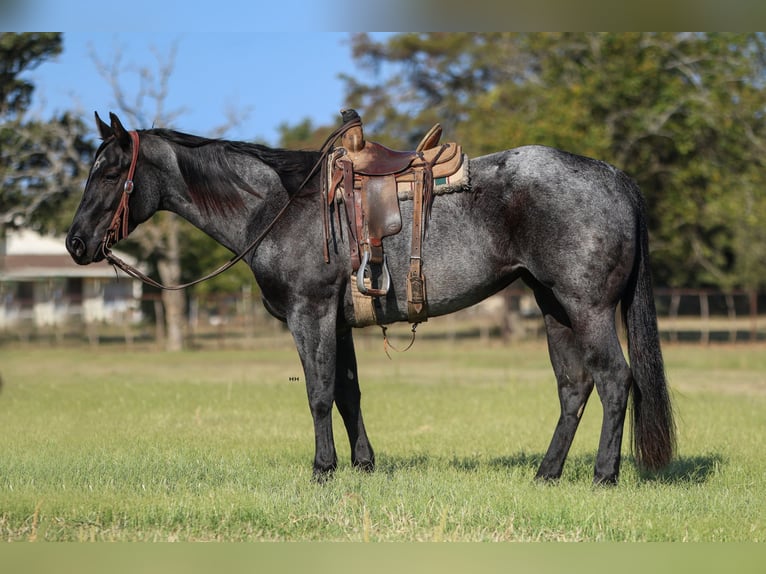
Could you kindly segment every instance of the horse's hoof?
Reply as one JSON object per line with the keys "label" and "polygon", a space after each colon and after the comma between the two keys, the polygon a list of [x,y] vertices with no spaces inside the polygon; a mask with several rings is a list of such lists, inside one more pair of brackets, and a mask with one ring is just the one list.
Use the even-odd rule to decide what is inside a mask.
{"label": "horse's hoof", "polygon": [[323,484],[329,481],[333,477],[335,470],[335,466],[324,469],[314,468],[312,477],[313,481],[319,484]]}
{"label": "horse's hoof", "polygon": [[560,476],[558,475],[536,474],[535,478],[535,482],[542,485],[553,485],[559,483]]}
{"label": "horse's hoof", "polygon": [[354,467],[359,470],[368,473],[374,472],[375,468],[375,463],[374,459],[372,460],[355,461],[353,464]]}
{"label": "horse's hoof", "polygon": [[595,475],[593,481],[594,486],[612,487],[618,485],[618,475],[614,475],[610,475],[604,476]]}

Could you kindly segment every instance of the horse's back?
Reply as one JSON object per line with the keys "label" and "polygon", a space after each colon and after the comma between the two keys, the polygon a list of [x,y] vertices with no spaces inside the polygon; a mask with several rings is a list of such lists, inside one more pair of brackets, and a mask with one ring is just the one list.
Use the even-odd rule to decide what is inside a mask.
{"label": "horse's back", "polygon": [[475,158],[470,165],[474,186],[479,192],[484,191],[500,196],[516,222],[520,223],[518,215],[522,215],[527,223],[539,224],[543,220],[554,220],[558,223],[590,227],[591,225],[611,227],[611,222],[623,226],[633,221],[640,202],[638,187],[624,172],[605,162],[546,146],[529,145]]}
{"label": "horse's back", "polygon": [[610,194],[614,192],[624,193],[627,199],[632,200],[635,185],[626,174],[614,166],[603,161],[542,145],[528,145],[478,157],[472,160],[472,175],[504,180],[504,190],[515,192],[524,189],[545,193],[562,194],[590,194],[593,198],[603,193]]}

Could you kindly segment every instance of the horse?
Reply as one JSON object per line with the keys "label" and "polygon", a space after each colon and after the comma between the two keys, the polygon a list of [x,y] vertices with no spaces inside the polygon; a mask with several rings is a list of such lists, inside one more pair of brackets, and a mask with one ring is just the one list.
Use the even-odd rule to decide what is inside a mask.
{"label": "horse", "polygon": [[[519,279],[530,287],[543,316],[550,359],[557,383],[560,414],[549,446],[535,475],[540,482],[558,480],[590,394],[595,386],[604,410],[593,476],[594,484],[618,483],[623,435],[631,396],[632,452],[641,471],[659,471],[674,458],[675,427],[661,350],[652,287],[645,205],[637,184],[622,171],[604,162],[541,145],[528,145],[469,159],[470,183],[463,192],[434,196],[422,253],[428,281],[428,314],[433,317],[451,313],[477,303]],[[320,173],[314,173],[321,152],[277,149],[257,144],[207,138],[159,128],[128,131],[113,113],[108,124],[95,115],[101,139],[78,207],[66,238],[66,246],[75,262],[83,265],[109,257],[109,248],[161,209],[174,212],[244,259],[253,272],[268,312],[288,325],[301,360],[316,442],[312,477],[322,482],[338,467],[332,427],[333,404],[337,407],[349,437],[352,467],[371,472],[375,467],[375,455],[365,429],[353,335],[355,324],[348,241],[332,241],[329,258],[323,258],[324,229],[320,211]],[[377,304],[380,325],[408,320],[405,278],[410,256],[407,232],[384,238],[392,286]],[[618,336],[616,313],[619,306],[627,333],[628,364]],[[403,230],[412,224],[412,202],[401,201]]]}

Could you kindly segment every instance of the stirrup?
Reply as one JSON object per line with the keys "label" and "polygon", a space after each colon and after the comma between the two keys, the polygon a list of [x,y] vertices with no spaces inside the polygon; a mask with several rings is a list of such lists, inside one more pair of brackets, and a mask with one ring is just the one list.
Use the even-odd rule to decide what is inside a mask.
{"label": "stirrup", "polygon": [[365,271],[370,270],[369,276],[372,281],[372,273],[370,269],[369,262],[370,254],[369,250],[365,249],[363,254],[363,258],[360,264],[357,274],[357,287],[360,293],[367,296],[382,296],[386,295],[390,287],[391,280],[387,264],[387,258],[384,254],[382,264],[383,276],[382,278],[383,284],[381,288],[367,287],[364,282],[365,275]]}

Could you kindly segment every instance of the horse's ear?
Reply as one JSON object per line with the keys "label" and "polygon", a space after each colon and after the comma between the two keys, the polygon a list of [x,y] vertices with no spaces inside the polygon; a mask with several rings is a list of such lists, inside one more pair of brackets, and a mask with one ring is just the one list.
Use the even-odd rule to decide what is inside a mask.
{"label": "horse's ear", "polygon": [[110,112],[111,128],[115,137],[122,148],[128,150],[131,144],[131,139],[129,133],[123,126],[118,117],[114,113]]}
{"label": "horse's ear", "polygon": [[113,134],[112,128],[101,119],[97,112],[95,112],[95,116],[97,125],[101,139],[105,140],[112,136]]}

